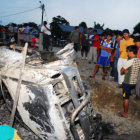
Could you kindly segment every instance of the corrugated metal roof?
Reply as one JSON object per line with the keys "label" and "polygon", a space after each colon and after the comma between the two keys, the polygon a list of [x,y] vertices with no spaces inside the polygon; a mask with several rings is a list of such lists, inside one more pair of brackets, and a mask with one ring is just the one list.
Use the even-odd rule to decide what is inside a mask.
{"label": "corrugated metal roof", "polygon": [[[60,24],[59,23],[59,27],[65,32],[71,32],[75,30],[75,26],[71,26]],[[104,31],[100,29],[96,29],[98,34],[102,34],[103,32]],[[79,32],[83,32],[83,27],[79,27]],[[93,30],[95,29],[94,27]]]}

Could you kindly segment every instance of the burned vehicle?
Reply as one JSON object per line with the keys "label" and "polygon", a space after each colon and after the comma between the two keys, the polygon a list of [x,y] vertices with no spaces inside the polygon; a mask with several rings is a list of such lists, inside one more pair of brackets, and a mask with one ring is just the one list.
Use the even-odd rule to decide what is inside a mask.
{"label": "burned vehicle", "polygon": [[[50,58],[43,61],[38,53],[30,56],[27,54],[25,67],[23,72],[19,98],[18,103],[17,110],[20,116],[23,121],[40,139],[45,140],[84,140],[101,139],[101,134],[100,119],[98,119],[93,109],[92,104],[92,92],[90,88],[89,83],[85,83],[81,80],[75,60],[75,53],[73,48],[73,44],[68,44],[65,48],[56,53],[57,54],[52,53],[44,54]],[[0,71],[1,81],[7,89],[13,101],[15,101],[15,96],[17,87],[21,64],[22,57],[22,53],[5,48],[0,48]]]}

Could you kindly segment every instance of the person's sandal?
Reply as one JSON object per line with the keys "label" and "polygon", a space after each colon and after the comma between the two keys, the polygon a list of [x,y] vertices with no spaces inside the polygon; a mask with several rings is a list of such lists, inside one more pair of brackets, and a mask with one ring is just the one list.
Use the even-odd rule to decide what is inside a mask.
{"label": "person's sandal", "polygon": [[92,76],[92,75],[88,77],[90,78],[95,78]]}
{"label": "person's sandal", "polygon": [[120,112],[118,113],[117,114],[118,117],[128,118],[128,114],[126,117],[122,112]]}

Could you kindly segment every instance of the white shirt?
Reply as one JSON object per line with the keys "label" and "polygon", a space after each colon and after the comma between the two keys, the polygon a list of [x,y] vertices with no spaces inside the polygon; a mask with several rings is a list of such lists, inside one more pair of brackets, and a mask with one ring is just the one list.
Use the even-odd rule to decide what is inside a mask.
{"label": "white shirt", "polygon": [[10,25],[8,29],[10,32],[13,32],[13,26]]}
{"label": "white shirt", "polygon": [[26,27],[21,27],[23,28],[19,28],[19,32],[24,32],[25,28]]}
{"label": "white shirt", "polygon": [[45,33],[43,34],[51,35],[51,32],[43,25],[41,28],[41,32]]}

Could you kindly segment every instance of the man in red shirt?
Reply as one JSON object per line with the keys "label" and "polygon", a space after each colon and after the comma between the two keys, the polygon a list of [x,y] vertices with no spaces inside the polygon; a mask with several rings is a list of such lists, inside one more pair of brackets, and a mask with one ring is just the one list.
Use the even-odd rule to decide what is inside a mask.
{"label": "man in red shirt", "polygon": [[95,63],[96,65],[97,59],[97,53],[99,50],[99,43],[100,45],[99,36],[97,34],[97,30],[94,30],[93,33],[94,37],[93,35],[93,39],[92,37],[89,41],[92,41],[93,42],[92,51],[89,52],[89,59]]}

